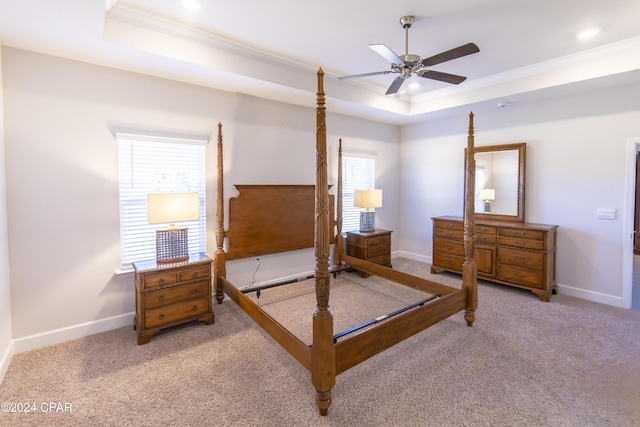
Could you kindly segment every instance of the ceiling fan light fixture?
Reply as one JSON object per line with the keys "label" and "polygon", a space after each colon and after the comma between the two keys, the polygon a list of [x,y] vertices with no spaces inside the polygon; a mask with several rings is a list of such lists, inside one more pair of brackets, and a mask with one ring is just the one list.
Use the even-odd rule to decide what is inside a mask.
{"label": "ceiling fan light fixture", "polygon": [[409,88],[414,89],[416,89],[420,87],[420,83],[416,81],[412,81],[414,82],[409,83]]}

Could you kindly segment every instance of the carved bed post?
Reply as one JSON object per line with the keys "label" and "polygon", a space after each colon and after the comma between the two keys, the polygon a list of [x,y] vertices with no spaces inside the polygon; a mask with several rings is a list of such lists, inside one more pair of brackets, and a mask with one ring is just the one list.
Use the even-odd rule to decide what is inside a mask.
{"label": "carved bed post", "polygon": [[217,166],[217,189],[216,212],[216,248],[214,265],[215,271],[214,277],[215,279],[215,294],[217,302],[221,304],[224,298],[223,287],[220,277],[226,277],[226,259],[223,246],[224,242],[224,207],[223,172],[223,156],[222,133],[222,124],[218,122],[217,153],[218,157]]}
{"label": "carved bed post", "polygon": [[462,267],[463,283],[463,288],[467,288],[467,305],[464,316],[468,326],[472,326],[475,319],[475,311],[477,307],[477,267],[474,259],[475,209],[475,175],[474,138],[473,111],[469,116],[469,122],[468,139],[466,153],[465,189],[464,204],[464,243],[465,261]]}
{"label": "carved bed post", "polygon": [[323,71],[320,67],[317,73],[318,81],[317,104],[316,155],[315,216],[315,257],[316,261],[315,278],[317,309],[313,316],[313,335],[311,361],[311,373],[312,383],[316,390],[316,402],[320,415],[327,415],[331,402],[331,390],[335,384],[336,369],[335,364],[335,349],[333,343],[333,317],[329,309],[330,276],[329,269],[330,235],[330,224],[327,169],[326,131],[325,114],[325,101],[323,87]]}
{"label": "carved bed post", "polygon": [[343,202],[342,183],[342,138],[339,139],[338,156],[337,197],[336,216],[336,233],[334,249],[334,265],[339,266],[343,264],[342,256],[344,251],[344,243],[342,233],[342,227],[343,213],[342,206]]}

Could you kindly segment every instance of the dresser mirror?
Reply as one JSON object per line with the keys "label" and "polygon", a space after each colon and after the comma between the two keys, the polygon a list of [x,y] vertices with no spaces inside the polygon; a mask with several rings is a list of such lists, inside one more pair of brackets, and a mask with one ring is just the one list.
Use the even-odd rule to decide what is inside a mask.
{"label": "dresser mirror", "polygon": [[476,185],[475,190],[475,210],[477,219],[504,221],[524,222],[526,143],[519,143],[476,147],[474,156],[476,165],[475,176]]}

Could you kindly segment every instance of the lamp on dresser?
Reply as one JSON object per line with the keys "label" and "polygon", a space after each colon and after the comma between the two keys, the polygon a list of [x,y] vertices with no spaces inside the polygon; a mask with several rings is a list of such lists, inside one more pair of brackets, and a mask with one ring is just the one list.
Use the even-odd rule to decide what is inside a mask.
{"label": "lamp on dresser", "polygon": [[484,212],[487,212],[485,213],[491,212],[491,201],[495,200],[495,189],[481,189],[480,193],[480,197],[484,202]]}
{"label": "lamp on dresser", "polygon": [[370,210],[377,208],[382,207],[382,190],[378,189],[364,189],[360,190],[354,190],[354,207],[365,208],[365,211],[360,212],[360,232],[375,231],[375,211]]}
{"label": "lamp on dresser", "polygon": [[147,223],[152,224],[168,223],[168,228],[156,230],[156,254],[157,262],[162,263],[181,261],[189,259],[188,238],[188,227],[176,227],[175,222],[199,220],[199,196],[197,192],[188,193],[159,193],[147,195]]}

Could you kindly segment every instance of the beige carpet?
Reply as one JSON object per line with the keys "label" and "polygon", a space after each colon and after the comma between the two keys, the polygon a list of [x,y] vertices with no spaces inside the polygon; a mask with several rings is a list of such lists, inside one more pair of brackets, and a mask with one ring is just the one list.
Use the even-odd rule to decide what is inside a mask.
{"label": "beige carpet", "polygon": [[[309,374],[230,300],[214,307],[217,322],[210,327],[198,322],[176,327],[154,336],[148,345],[137,346],[133,328],[123,328],[15,356],[0,388],[0,402],[34,402],[38,413],[0,413],[1,426],[489,426],[640,426],[640,313],[596,304],[556,294],[549,303],[542,303],[532,293],[481,282],[476,324],[468,329],[460,313],[338,376],[328,417],[318,416]],[[362,280],[356,273],[341,274],[332,285],[331,304],[337,331],[393,310],[424,295],[371,278]],[[313,287],[302,283],[262,292],[260,303],[305,341],[310,339],[310,318],[314,309]],[[447,274],[429,275],[428,265],[394,258],[394,268],[450,284],[460,284],[459,276]],[[70,403],[72,413],[43,413],[40,409],[42,402]]]}

